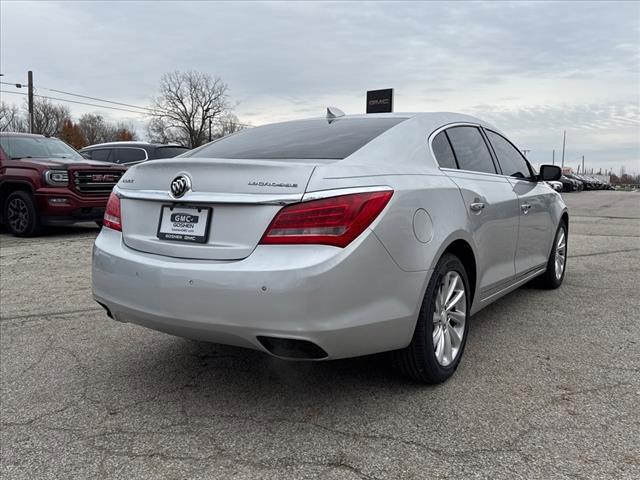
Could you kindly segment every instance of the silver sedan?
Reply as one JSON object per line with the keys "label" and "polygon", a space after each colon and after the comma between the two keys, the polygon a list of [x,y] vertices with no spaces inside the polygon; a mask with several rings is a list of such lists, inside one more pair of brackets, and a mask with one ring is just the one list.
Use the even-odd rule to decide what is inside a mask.
{"label": "silver sedan", "polygon": [[331,109],[326,117],[272,124],[244,130],[191,151],[178,158],[144,163],[129,169],[113,191],[93,253],[93,295],[110,317],[180,336],[256,349],[284,359],[326,360],[390,351],[402,372],[420,381],[437,384],[452,375],[461,360],[472,315],[507,293],[534,279],[542,288],[558,288],[566,272],[568,216],[562,197],[544,182],[559,179],[560,168],[544,164],[537,175],[519,150],[497,129],[477,118],[449,113],[342,115]]}

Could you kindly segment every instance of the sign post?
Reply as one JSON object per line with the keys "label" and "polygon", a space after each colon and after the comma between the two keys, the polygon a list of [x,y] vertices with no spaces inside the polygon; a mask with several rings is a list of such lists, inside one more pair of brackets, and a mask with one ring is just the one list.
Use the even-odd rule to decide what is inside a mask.
{"label": "sign post", "polygon": [[367,91],[366,109],[366,113],[389,113],[393,112],[393,90],[392,88],[386,89]]}

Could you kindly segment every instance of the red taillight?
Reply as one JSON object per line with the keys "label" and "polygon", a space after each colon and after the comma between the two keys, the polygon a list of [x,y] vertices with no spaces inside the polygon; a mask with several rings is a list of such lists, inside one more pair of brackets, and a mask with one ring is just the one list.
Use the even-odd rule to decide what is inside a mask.
{"label": "red taillight", "polygon": [[393,195],[393,191],[370,192],[351,194],[316,200],[290,205],[280,210],[266,231],[261,241],[262,244],[321,244],[344,247],[357,237],[368,227],[384,208]]}
{"label": "red taillight", "polygon": [[105,211],[103,222],[103,226],[113,229],[113,230],[122,231],[121,218],[121,211],[120,198],[116,194],[112,192],[108,200]]}

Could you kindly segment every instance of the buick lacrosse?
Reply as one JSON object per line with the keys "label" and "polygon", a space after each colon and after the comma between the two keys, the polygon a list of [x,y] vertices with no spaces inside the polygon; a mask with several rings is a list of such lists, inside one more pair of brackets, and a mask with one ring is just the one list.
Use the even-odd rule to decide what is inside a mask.
{"label": "buick lacrosse", "polygon": [[561,196],[544,182],[560,178],[560,168],[544,164],[537,173],[510,140],[496,128],[474,117],[450,113],[345,115],[337,109],[328,109],[326,117],[272,124],[240,131],[175,158],[144,163],[130,168],[115,187],[105,211],[104,226],[93,249],[93,295],[110,317],[180,336],[256,349],[284,359],[325,360],[391,351],[401,371],[420,382],[441,383],[455,372],[463,354],[471,315],[532,279],[544,288],[559,288],[566,270],[568,213]]}

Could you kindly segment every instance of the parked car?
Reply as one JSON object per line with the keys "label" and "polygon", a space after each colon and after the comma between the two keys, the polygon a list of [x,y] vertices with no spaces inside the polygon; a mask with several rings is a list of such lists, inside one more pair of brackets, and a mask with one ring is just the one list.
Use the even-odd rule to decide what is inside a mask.
{"label": "parked car", "polygon": [[148,160],[172,158],[190,150],[186,147],[175,144],[155,144],[144,142],[111,142],[87,146],[80,150],[81,154],[89,159],[115,163],[128,167]]}
{"label": "parked car", "polygon": [[583,191],[584,189],[584,183],[576,178],[573,177],[569,175],[567,175],[567,178],[573,182],[575,186],[576,191]]}
{"label": "parked car", "polygon": [[6,225],[10,232],[19,236],[29,236],[37,234],[41,226],[52,225],[63,225],[77,222],[94,221],[101,224],[109,194],[125,170],[117,165],[85,159],[74,149],[59,139],[32,134],[1,132],[0,137],[0,222]]}
{"label": "parked car", "polygon": [[585,183],[585,185],[586,189],[591,190],[597,190],[601,188],[601,182],[594,178],[582,174],[577,176],[582,179]]}
{"label": "parked car", "polygon": [[559,180],[561,182],[562,186],[562,191],[567,192],[571,192],[580,190],[581,183],[564,175],[562,175]]}
{"label": "parked car", "polygon": [[590,176],[587,177],[594,183],[595,187],[595,189],[602,190],[607,189],[607,184],[601,180],[596,177]]}
{"label": "parked car", "polygon": [[256,349],[284,359],[326,360],[392,351],[402,372],[427,383],[443,382],[457,369],[467,340],[470,316],[521,285],[535,279],[545,288],[559,288],[565,275],[569,217],[561,196],[543,182],[560,178],[560,167],[543,164],[537,176],[518,148],[494,127],[473,117],[451,113],[342,115],[333,111],[327,117],[273,124],[244,130],[191,151],[174,161],[148,162],[129,168],[111,195],[105,215],[105,227],[95,241],[93,253],[93,295],[110,317],[180,336]]}
{"label": "parked car", "polygon": [[566,176],[570,179],[575,181],[579,183],[579,190],[585,190],[589,189],[588,183],[587,181],[576,174],[567,174]]}
{"label": "parked car", "polygon": [[546,183],[554,190],[558,192],[560,192],[564,191],[564,187],[562,182],[560,181],[547,181]]}

